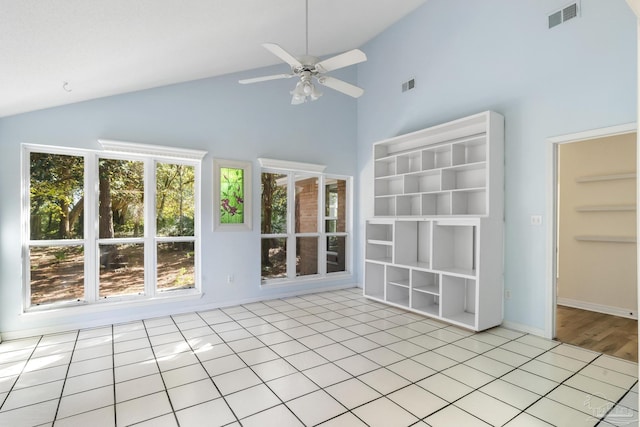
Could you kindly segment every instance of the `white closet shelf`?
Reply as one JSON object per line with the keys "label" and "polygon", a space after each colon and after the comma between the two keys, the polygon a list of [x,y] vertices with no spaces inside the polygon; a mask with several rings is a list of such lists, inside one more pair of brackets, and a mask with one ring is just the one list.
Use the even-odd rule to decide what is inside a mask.
{"label": "white closet shelf", "polygon": [[576,178],[576,182],[581,183],[595,182],[606,181],[618,180],[635,179],[636,177],[636,173],[633,172],[629,173],[612,174],[600,175],[593,175],[580,177]]}
{"label": "white closet shelf", "polygon": [[439,267],[435,269],[448,275],[463,278],[476,279],[476,271],[470,269],[451,267]]}
{"label": "white closet shelf", "polygon": [[386,245],[388,246],[392,245],[392,241],[386,240],[369,239],[366,241],[370,244],[382,245]]}
{"label": "white closet shelf", "polygon": [[574,238],[578,241],[591,242],[598,242],[619,243],[636,243],[636,236],[602,236],[586,235],[581,236],[577,236]]}
{"label": "white closet shelf", "polygon": [[409,280],[390,280],[389,279],[388,284],[397,286],[405,288],[409,288]]}
{"label": "white closet shelf", "polygon": [[632,204],[628,205],[606,205],[582,206],[576,207],[576,211],[581,212],[615,212],[632,211],[636,211],[636,205]]}
{"label": "white closet shelf", "polygon": [[415,291],[422,292],[433,295],[439,296],[440,293],[437,285],[432,285],[430,286],[413,286],[413,290]]}
{"label": "white closet shelf", "polygon": [[430,272],[430,264],[429,262],[419,261],[414,261],[416,262],[406,263],[396,263],[396,265],[403,267],[407,267],[417,269],[425,270],[429,270]]}

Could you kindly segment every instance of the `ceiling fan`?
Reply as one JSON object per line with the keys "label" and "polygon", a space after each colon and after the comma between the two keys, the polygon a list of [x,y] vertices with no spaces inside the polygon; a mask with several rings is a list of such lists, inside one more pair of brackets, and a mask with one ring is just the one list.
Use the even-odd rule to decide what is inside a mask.
{"label": "ceiling fan", "polygon": [[306,52],[304,56],[296,57],[275,43],[266,43],[261,45],[281,59],[291,67],[291,72],[287,74],[281,74],[238,80],[242,84],[247,84],[286,78],[296,77],[300,79],[291,93],[293,97],[291,103],[295,105],[304,103],[308,100],[316,101],[323,94],[313,85],[313,80],[320,84],[355,98],[359,97],[364,93],[364,89],[325,74],[328,72],[366,61],[366,55],[358,49],[354,49],[321,61],[318,57],[308,56],[308,0],[306,0]]}

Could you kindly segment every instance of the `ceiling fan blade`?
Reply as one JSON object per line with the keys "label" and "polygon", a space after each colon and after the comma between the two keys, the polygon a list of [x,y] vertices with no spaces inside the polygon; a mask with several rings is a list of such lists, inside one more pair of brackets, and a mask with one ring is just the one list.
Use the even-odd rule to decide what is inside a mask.
{"label": "ceiling fan blade", "polygon": [[329,76],[323,76],[318,78],[318,82],[323,85],[353,97],[356,98],[360,97],[365,91],[361,88],[346,82]]}
{"label": "ceiling fan blade", "polygon": [[264,43],[263,46],[272,53],[288,64],[293,68],[302,66],[301,62],[288,52],[278,45],[273,43]]}
{"label": "ceiling fan blade", "polygon": [[355,49],[348,51],[319,62],[315,66],[316,70],[321,73],[324,73],[359,63],[366,61],[367,59],[366,55],[358,49]]}
{"label": "ceiling fan blade", "polygon": [[280,79],[290,78],[294,76],[293,74],[276,74],[278,75],[274,75],[252,78],[239,80],[240,85],[241,84],[248,84],[266,81]]}

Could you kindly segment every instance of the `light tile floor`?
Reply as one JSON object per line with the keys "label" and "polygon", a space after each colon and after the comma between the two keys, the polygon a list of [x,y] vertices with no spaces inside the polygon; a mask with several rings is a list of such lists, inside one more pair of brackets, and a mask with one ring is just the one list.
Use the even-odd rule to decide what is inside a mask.
{"label": "light tile floor", "polygon": [[102,327],[4,342],[0,345],[0,426],[239,426],[370,426],[374,427],[415,426],[604,426],[638,425],[638,395],[637,364],[499,327],[477,334],[368,300],[355,288]]}

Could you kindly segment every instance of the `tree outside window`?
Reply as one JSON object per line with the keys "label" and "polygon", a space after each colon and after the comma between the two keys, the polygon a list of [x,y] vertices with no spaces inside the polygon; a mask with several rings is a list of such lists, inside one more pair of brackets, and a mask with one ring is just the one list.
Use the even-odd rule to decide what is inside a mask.
{"label": "tree outside window", "polygon": [[[76,301],[91,302],[106,298],[151,296],[162,291],[194,288],[196,263],[196,197],[197,163],[155,161],[147,156],[131,159],[101,157],[96,151],[73,154],[60,154],[61,149],[45,152],[27,147],[28,159],[29,210],[28,273],[28,306]],[[155,193],[157,203],[149,205],[146,198]],[[85,188],[98,188],[97,192],[85,192]],[[156,251],[152,257],[149,251]]]}

